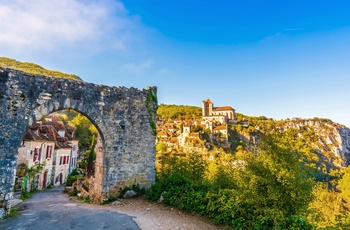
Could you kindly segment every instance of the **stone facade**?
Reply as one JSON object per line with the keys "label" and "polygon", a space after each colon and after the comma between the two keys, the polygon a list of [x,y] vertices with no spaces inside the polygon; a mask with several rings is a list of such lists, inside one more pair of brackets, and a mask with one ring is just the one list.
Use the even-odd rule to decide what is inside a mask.
{"label": "stone facade", "polygon": [[209,100],[211,99],[208,99],[202,102],[202,117],[203,125],[206,121],[211,122],[218,122],[222,124],[226,124],[230,123],[235,124],[236,122],[236,117],[235,110],[230,106],[228,106],[214,107],[214,104]]}
{"label": "stone facade", "polygon": [[112,87],[71,80],[45,77],[40,75],[32,75],[22,72],[4,68],[0,68],[0,177],[0,205],[0,213],[8,212],[8,200],[12,198],[12,191],[14,184],[14,178],[17,159],[18,149],[26,132],[32,124],[51,113],[65,109],[73,109],[88,117],[98,129],[101,139],[100,150],[103,154],[102,163],[99,168],[100,175],[94,175],[100,186],[94,189],[94,201],[101,201],[115,195],[119,192],[119,188],[137,183],[142,187],[149,187],[155,180],[155,112],[157,107],[155,87],[139,90],[134,88]]}

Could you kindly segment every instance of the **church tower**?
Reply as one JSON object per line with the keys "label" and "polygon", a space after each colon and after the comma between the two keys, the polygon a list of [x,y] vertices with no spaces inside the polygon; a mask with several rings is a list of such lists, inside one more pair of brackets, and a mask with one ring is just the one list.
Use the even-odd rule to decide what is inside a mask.
{"label": "church tower", "polygon": [[208,99],[202,102],[202,117],[209,116],[213,115],[212,114],[213,108],[213,103],[209,100],[211,99]]}

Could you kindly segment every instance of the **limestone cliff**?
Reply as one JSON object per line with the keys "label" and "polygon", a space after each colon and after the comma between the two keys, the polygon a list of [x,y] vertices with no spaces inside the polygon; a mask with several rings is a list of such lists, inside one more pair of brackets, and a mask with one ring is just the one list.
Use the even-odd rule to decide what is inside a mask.
{"label": "limestone cliff", "polygon": [[347,167],[350,163],[350,128],[340,124],[332,122],[328,120],[316,119],[309,119],[303,120],[302,119],[289,121],[284,128],[295,128],[299,130],[306,130],[313,131],[317,136],[317,141],[310,144],[315,150],[336,167]]}
{"label": "limestone cliff", "polygon": [[350,166],[350,128],[340,124],[331,121],[327,119],[316,118],[312,119],[299,119],[276,120],[264,118],[259,120],[255,117],[246,117],[250,122],[249,126],[245,127],[241,127],[237,125],[231,128],[237,131],[236,137],[252,148],[256,147],[259,142],[259,138],[260,136],[270,132],[280,132],[282,134],[289,129],[294,129],[298,130],[298,136],[304,140],[306,144],[312,148],[319,158],[319,161],[326,164],[328,169],[331,168],[338,168]]}

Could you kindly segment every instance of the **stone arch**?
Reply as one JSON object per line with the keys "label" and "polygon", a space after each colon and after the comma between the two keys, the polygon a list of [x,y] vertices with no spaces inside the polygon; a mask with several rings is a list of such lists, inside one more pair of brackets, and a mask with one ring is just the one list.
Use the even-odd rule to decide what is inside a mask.
{"label": "stone arch", "polygon": [[7,209],[7,200],[12,198],[13,177],[15,172],[18,149],[25,133],[34,122],[53,112],[66,109],[72,109],[77,111],[90,119],[102,135],[104,156],[102,174],[99,182],[101,185],[95,195],[96,201],[102,201],[107,198],[118,195],[120,188],[134,184],[138,184],[142,187],[148,187],[155,181],[155,113],[157,105],[155,87],[139,90],[134,88],[118,87],[112,87],[71,80],[46,77],[39,75],[32,75],[22,72],[4,68],[0,68],[0,99],[1,103],[0,116],[1,121],[0,126],[0,199],[5,201],[0,205],[0,218]]}

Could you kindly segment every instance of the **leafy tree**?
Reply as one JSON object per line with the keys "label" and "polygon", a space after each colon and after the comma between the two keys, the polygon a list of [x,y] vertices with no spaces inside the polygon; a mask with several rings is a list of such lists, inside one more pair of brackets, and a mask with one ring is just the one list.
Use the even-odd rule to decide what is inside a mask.
{"label": "leafy tree", "polygon": [[95,171],[95,158],[96,160],[95,145],[96,145],[95,136],[93,136],[90,150],[87,151],[86,154],[87,163],[86,168],[86,172],[88,177],[93,176]]}
{"label": "leafy tree", "polygon": [[194,106],[178,105],[169,105],[161,104],[158,109],[157,111],[158,117],[158,119],[183,119],[181,120],[200,118],[202,114],[202,109],[199,107]]}
{"label": "leafy tree", "polygon": [[344,173],[342,177],[339,182],[339,184],[341,191],[341,195],[344,200],[346,200],[346,202],[350,203],[350,167],[348,167],[344,170],[343,174]]}
{"label": "leafy tree", "polygon": [[78,113],[71,122],[72,126],[73,124],[75,128],[75,135],[79,140],[79,148],[82,149],[87,149],[91,147],[92,139],[97,136],[98,132],[98,131],[88,118],[79,113]]}
{"label": "leafy tree", "polygon": [[25,175],[23,179],[24,184],[23,185],[22,189],[22,193],[26,193],[27,191],[27,182],[29,182],[32,190],[34,189],[34,179],[36,175],[42,171],[45,165],[44,163],[42,164],[37,164],[29,168],[27,164],[24,165],[25,170]]}
{"label": "leafy tree", "polygon": [[[291,144],[288,138],[277,135],[267,135],[264,139],[259,151],[257,155],[251,153],[245,156],[241,160],[245,161],[244,167],[239,168],[236,172],[236,184],[241,201],[252,206],[258,211],[259,215],[263,215],[265,220],[269,222],[271,226],[278,226],[286,229],[290,225],[289,221],[302,216],[306,211],[308,203],[311,197],[311,191],[313,184],[312,172],[307,165],[303,164],[302,159],[302,153],[298,152]],[[258,219],[263,217],[256,216]]]}
{"label": "leafy tree", "polygon": [[158,142],[156,145],[156,151],[159,152],[166,152],[168,147],[168,145],[166,143],[162,142]]}
{"label": "leafy tree", "polygon": [[339,194],[333,191],[329,191],[327,183],[323,183],[319,182],[313,189],[313,198],[311,202],[308,207],[309,211],[307,218],[308,218],[309,222],[321,229],[335,229],[336,225],[338,224],[337,221],[338,216],[341,216],[341,214],[344,210],[341,198]]}

